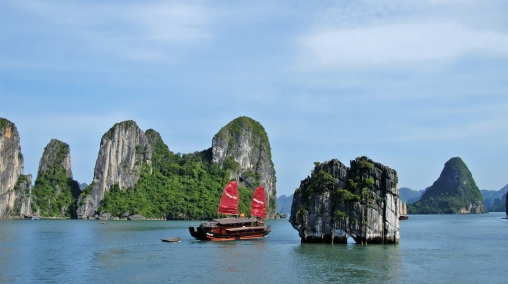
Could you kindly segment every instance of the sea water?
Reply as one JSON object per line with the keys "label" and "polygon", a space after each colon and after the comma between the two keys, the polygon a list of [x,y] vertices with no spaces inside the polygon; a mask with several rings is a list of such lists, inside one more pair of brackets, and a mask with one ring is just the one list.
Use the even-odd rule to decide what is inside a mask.
{"label": "sea water", "polygon": [[[192,239],[187,227],[199,225],[199,221],[108,221],[104,224],[96,220],[0,220],[0,283],[252,283],[458,283],[508,283],[508,221],[503,213],[490,213],[479,215],[410,215],[409,220],[400,222],[400,243],[396,245],[322,244],[302,244],[297,232],[286,219],[268,220],[267,224],[271,225],[272,231],[266,238],[255,240],[219,242],[199,241]],[[164,243],[161,238],[181,237],[181,243]]]}

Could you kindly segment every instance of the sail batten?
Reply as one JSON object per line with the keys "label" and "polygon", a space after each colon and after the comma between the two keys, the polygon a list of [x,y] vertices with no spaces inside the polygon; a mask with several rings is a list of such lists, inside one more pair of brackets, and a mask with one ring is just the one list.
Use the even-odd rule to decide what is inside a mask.
{"label": "sail batten", "polygon": [[238,204],[239,200],[238,196],[238,187],[236,181],[230,181],[226,186],[224,189],[223,194],[220,201],[218,212],[219,214],[234,215],[238,215]]}
{"label": "sail batten", "polygon": [[258,187],[254,193],[252,200],[251,207],[251,215],[256,217],[265,218],[266,218],[266,198],[264,188],[263,186],[258,186]]}

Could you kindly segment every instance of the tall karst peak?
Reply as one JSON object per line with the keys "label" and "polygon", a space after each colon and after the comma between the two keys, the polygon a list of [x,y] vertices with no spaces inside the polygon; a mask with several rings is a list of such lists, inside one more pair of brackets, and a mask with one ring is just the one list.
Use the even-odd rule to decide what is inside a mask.
{"label": "tall karst peak", "polygon": [[223,127],[220,130],[213,138],[212,143],[212,162],[217,163],[224,169],[229,170],[231,179],[236,179],[242,184],[249,188],[253,189],[259,185],[263,185],[267,194],[268,210],[268,216],[274,216],[275,212],[276,196],[276,182],[275,171],[271,155],[271,149],[267,133],[262,125],[251,118],[245,116],[241,116],[233,120]]}
{"label": "tall karst peak", "polygon": [[464,213],[485,213],[484,202],[480,191],[473,178],[472,174],[463,160],[459,157],[453,157],[446,162],[442,171],[438,179],[428,188],[419,201],[412,204],[408,207],[409,213],[414,213],[423,214],[428,213],[432,214],[441,213],[449,214]]}
{"label": "tall karst peak", "polygon": [[69,145],[56,139],[52,139],[45,148],[39,164],[38,174],[32,193],[32,207],[37,209],[36,215],[51,217],[75,217],[76,201],[81,192],[78,182],[72,179],[70,148]]}
{"label": "tall karst peak", "polygon": [[144,132],[140,129],[135,121],[129,120],[121,122],[117,123],[102,136],[99,152],[94,171],[94,177],[91,189],[82,196],[79,202],[78,215],[79,218],[88,218],[94,216],[100,204],[104,197],[105,192],[110,192],[111,186],[116,185],[119,189],[134,188],[140,177],[142,163],[151,160],[152,149],[147,137]]}
{"label": "tall karst peak", "polygon": [[437,181],[444,184],[442,185],[449,185],[445,187],[444,186],[444,190],[449,190],[452,192],[455,190],[460,190],[462,185],[469,184],[467,183],[472,183],[476,186],[473,179],[472,180],[472,175],[466,165],[460,157],[453,157],[445,163],[444,167],[439,179]]}
{"label": "tall karst peak", "polygon": [[4,118],[0,118],[0,194],[3,194],[13,189],[17,181],[19,176],[23,174],[24,165],[23,162],[23,157],[21,153],[20,140],[19,134],[17,128],[14,123]]}
{"label": "tall karst peak", "polygon": [[24,161],[20,145],[20,137],[16,125],[8,119],[0,118],[0,216],[17,216],[25,214],[30,216],[31,212],[30,207],[30,195],[32,179],[31,175],[23,175],[24,165]]}
{"label": "tall karst peak", "polygon": [[61,141],[56,139],[52,139],[45,148],[41,159],[39,165],[38,173],[38,177],[43,175],[50,171],[56,171],[56,169],[52,166],[56,164],[59,165],[61,169],[63,169],[67,178],[73,178],[71,164],[70,149],[69,145]]}

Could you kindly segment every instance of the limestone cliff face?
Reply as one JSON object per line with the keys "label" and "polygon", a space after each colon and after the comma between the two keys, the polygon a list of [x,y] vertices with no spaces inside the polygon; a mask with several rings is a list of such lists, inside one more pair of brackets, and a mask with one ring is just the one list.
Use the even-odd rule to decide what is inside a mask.
{"label": "limestone cliff face", "polygon": [[69,145],[56,139],[52,139],[45,148],[42,156],[40,160],[38,172],[34,187],[32,191],[32,204],[37,210],[34,214],[38,216],[57,217],[75,217],[76,201],[80,193],[79,184],[73,178],[71,167],[71,162],[70,149]]}
{"label": "limestone cliff face", "polygon": [[93,186],[91,192],[83,197],[79,201],[78,218],[87,218],[94,217],[101,201],[104,197],[105,192],[109,192],[112,185],[118,185],[119,189],[133,188],[137,183],[140,177],[142,163],[146,162],[150,163],[152,152],[152,148],[145,134],[134,121],[129,120],[116,124],[106,133],[102,136],[99,152],[94,171]]}
{"label": "limestone cliff face", "polygon": [[12,208],[10,216],[21,216],[19,217],[27,216],[31,216],[35,214],[32,211],[31,205],[32,199],[32,174],[27,175],[23,175],[19,177],[17,185],[15,187],[15,200],[14,207]]}
{"label": "limestone cliff face", "polygon": [[4,118],[0,118],[0,216],[9,216],[27,213],[26,208],[20,209],[21,199],[25,201],[29,198],[29,194],[31,183],[31,176],[23,176],[24,167],[23,158],[21,151],[19,133],[14,123]]}
{"label": "limestone cliff face", "polygon": [[299,232],[302,242],[346,243],[349,235],[358,243],[398,243],[400,237],[399,228],[399,194],[397,185],[398,180],[396,171],[365,157],[360,157],[350,162],[350,169],[336,159],[323,163],[317,163],[310,177],[302,180],[299,188],[295,191],[291,211],[290,221],[293,227]]}
{"label": "limestone cliff face", "polygon": [[265,189],[267,197],[267,213],[268,217],[274,217],[276,208],[276,182],[275,171],[271,156],[271,151],[270,146],[266,132],[260,123],[248,117],[239,117],[225,126],[213,137],[212,144],[212,162],[217,163],[223,168],[229,170],[231,178],[236,180],[250,188],[254,188],[259,185],[263,185]]}

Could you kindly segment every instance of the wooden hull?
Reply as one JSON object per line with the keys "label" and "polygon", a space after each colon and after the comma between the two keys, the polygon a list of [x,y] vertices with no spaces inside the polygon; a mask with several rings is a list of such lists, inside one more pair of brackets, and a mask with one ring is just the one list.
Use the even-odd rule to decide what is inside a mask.
{"label": "wooden hull", "polygon": [[164,242],[179,242],[182,240],[179,238],[164,238],[166,239],[161,239],[163,243]]}
{"label": "wooden hull", "polygon": [[[198,227],[189,227],[190,234],[195,238],[199,240],[224,241],[242,240],[257,239],[265,237],[269,234],[271,230],[270,226],[264,226],[254,222],[250,223],[241,222],[234,223],[231,218],[227,222],[221,223],[220,220],[212,222],[203,223]],[[244,219],[240,221],[246,221]]]}
{"label": "wooden hull", "polygon": [[264,238],[269,234],[270,230],[269,225],[266,229],[262,230],[247,230],[240,232],[228,232],[223,234],[217,233],[208,232],[204,232],[201,227],[196,228],[192,227],[189,227],[190,234],[194,237],[199,240],[224,241],[244,240]]}

